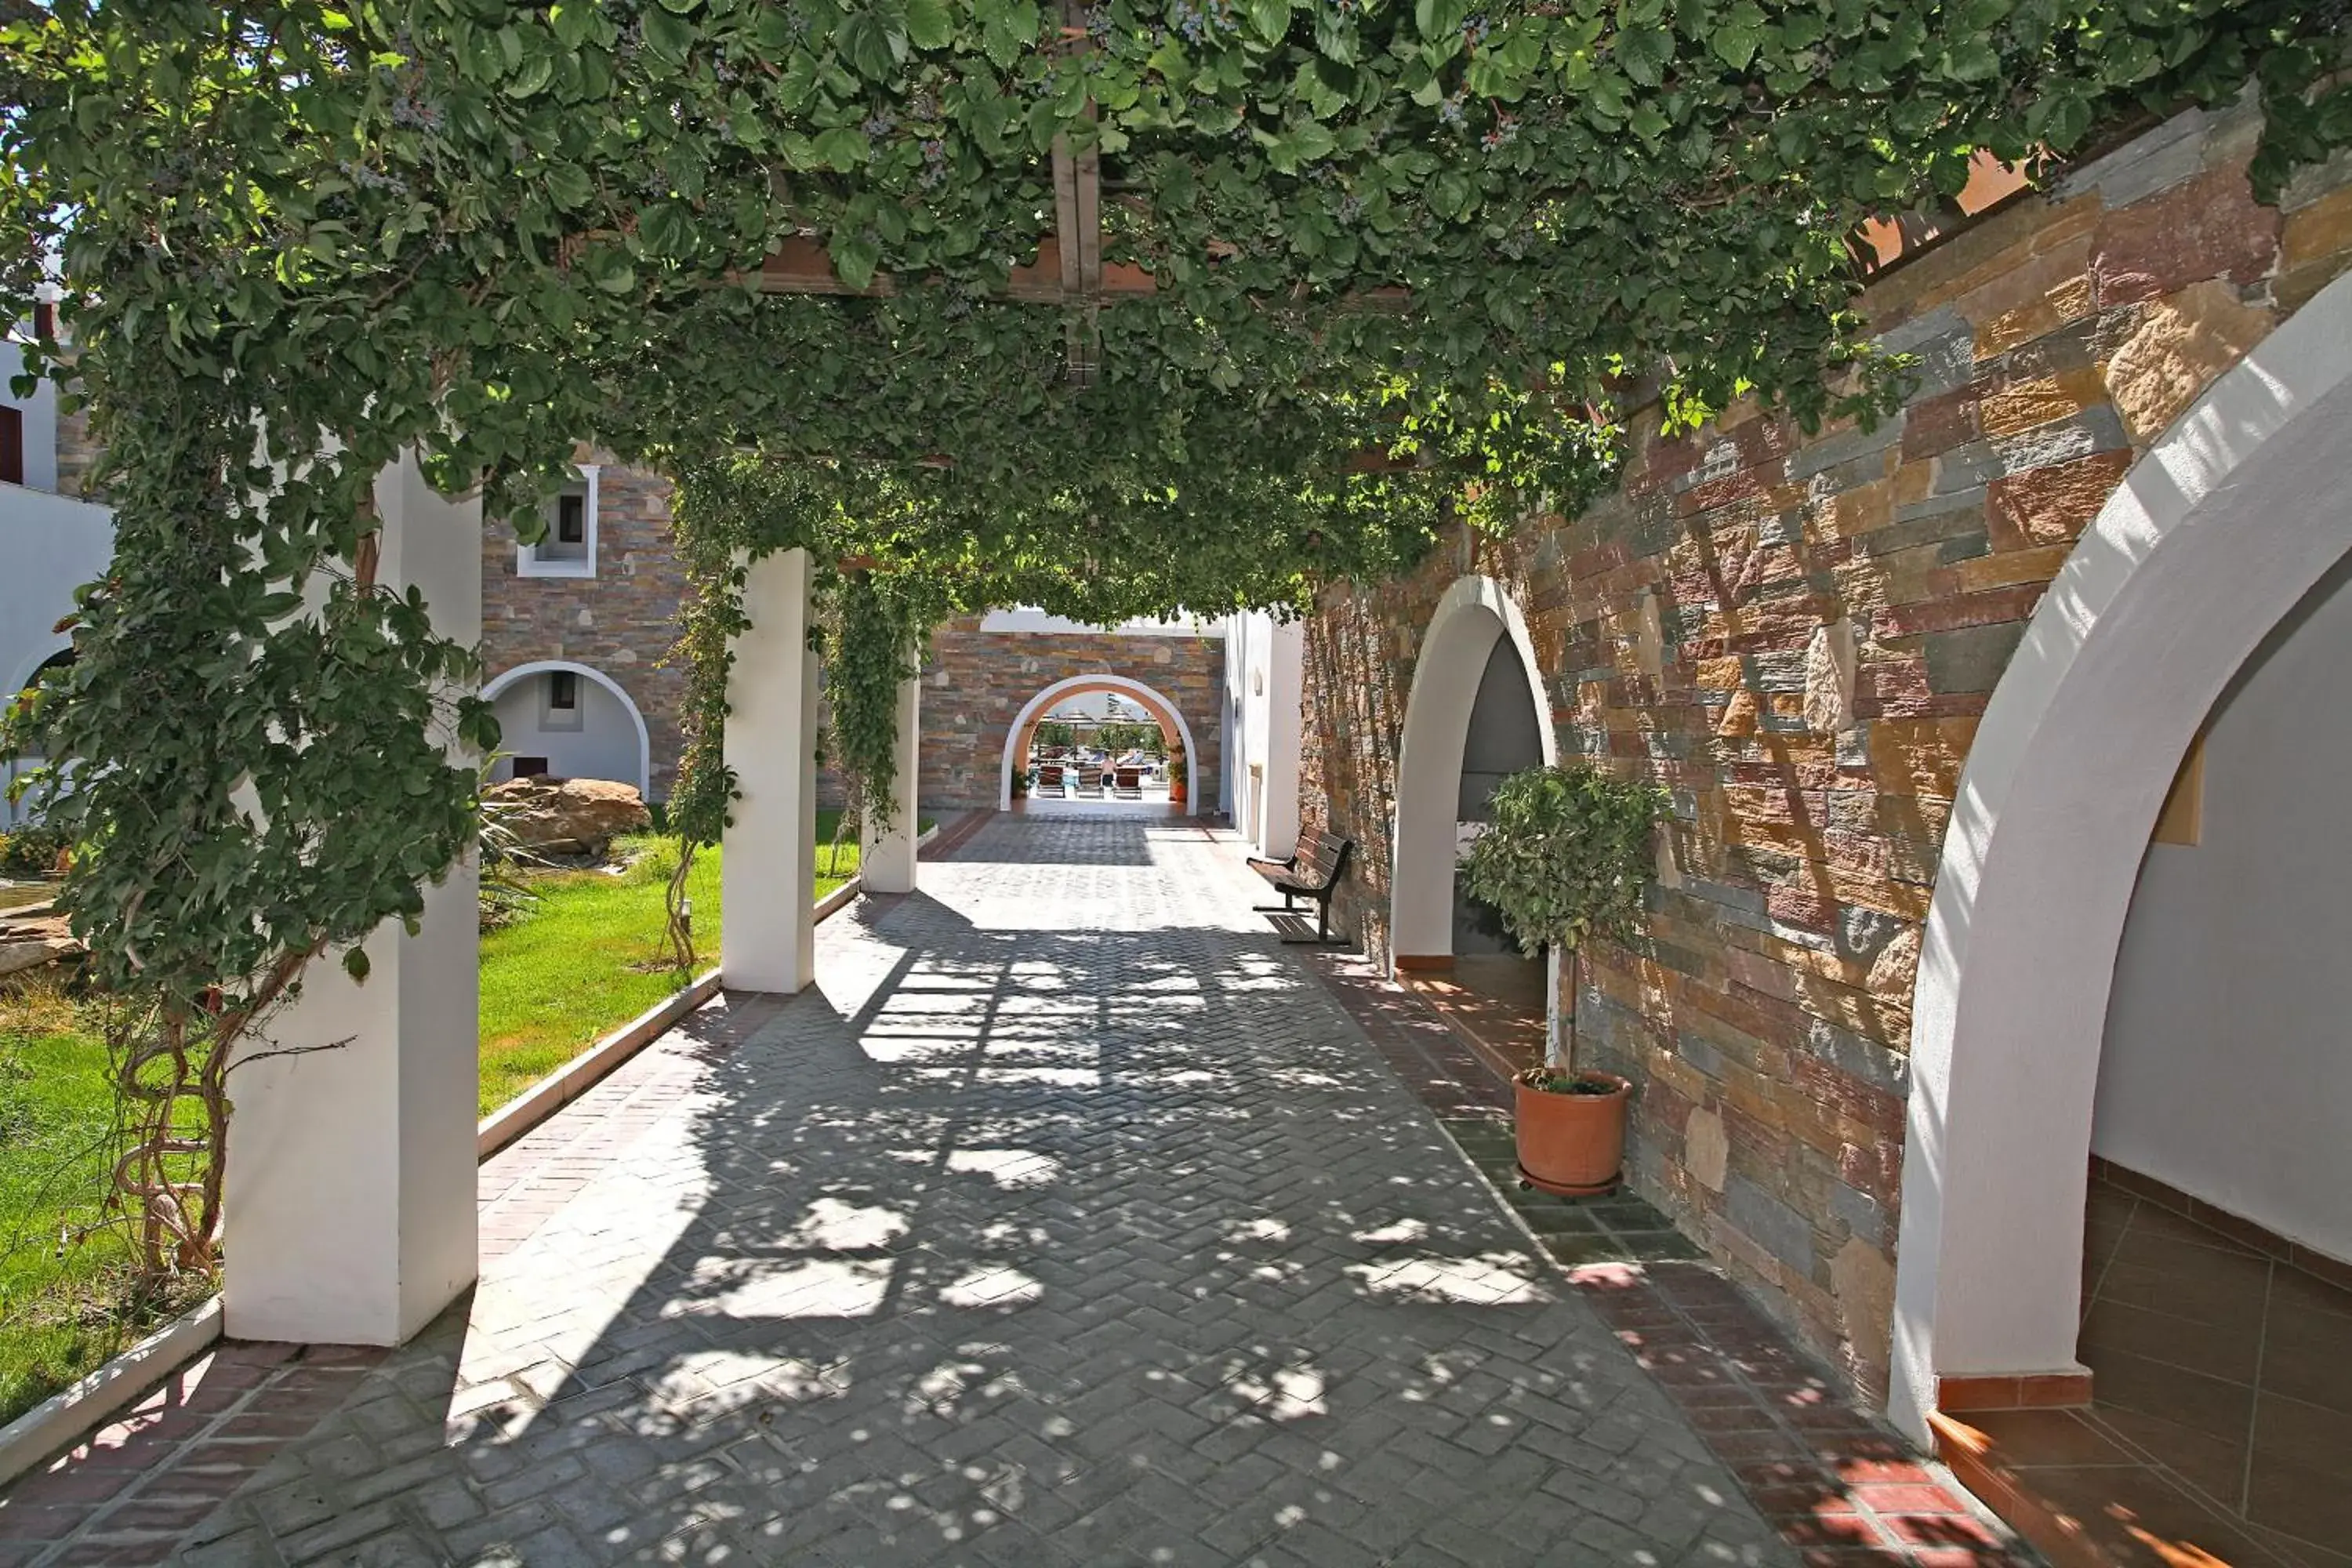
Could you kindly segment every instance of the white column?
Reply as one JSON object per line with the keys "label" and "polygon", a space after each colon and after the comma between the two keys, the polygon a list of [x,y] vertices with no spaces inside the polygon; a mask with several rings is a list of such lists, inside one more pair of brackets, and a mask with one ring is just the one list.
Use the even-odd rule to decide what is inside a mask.
{"label": "white column", "polygon": [[741,792],[723,837],[721,970],[730,988],[794,994],[813,981],[818,661],[807,647],[810,616],[810,564],[805,549],[770,554],[751,566],[744,590],[744,608],[751,626],[735,643],[723,756]]}
{"label": "white column", "polygon": [[1304,626],[1300,621],[1278,622],[1265,616],[1269,641],[1265,698],[1265,743],[1264,768],[1264,855],[1288,855],[1299,832],[1299,776],[1303,742],[1303,679]]}
{"label": "white column", "polygon": [[875,893],[910,893],[916,889],[919,748],[919,673],[901,681],[897,692],[895,745],[897,766],[891,795],[891,821],[887,830],[877,833],[869,820],[861,829],[860,876],[865,891]]}
{"label": "white column", "polygon": [[[395,1344],[416,1333],[477,1276],[476,1143],[478,1082],[477,868],[470,856],[426,891],[416,935],[389,921],[364,942],[372,971],[363,985],[349,979],[338,951],[312,963],[297,1001],[268,1020],[229,1080],[236,1108],[228,1143],[224,1231],[226,1331],[234,1338],[328,1343]],[[382,523],[380,582],[421,590],[442,634],[471,645],[479,638],[482,544],[479,500],[450,501],[434,493],[409,458],[377,478],[374,493]],[[257,1059],[264,1051],[320,1046],[335,1048]]]}

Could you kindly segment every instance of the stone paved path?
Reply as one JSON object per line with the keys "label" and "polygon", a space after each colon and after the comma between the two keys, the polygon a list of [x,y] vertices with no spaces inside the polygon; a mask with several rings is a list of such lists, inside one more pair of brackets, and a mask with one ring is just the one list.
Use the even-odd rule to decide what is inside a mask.
{"label": "stone paved path", "polygon": [[181,1542],[187,1563],[601,1563],[1132,1564],[1781,1563],[1793,1560],[1657,1385],[1556,1273],[1325,991],[1270,942],[1224,850],[1176,823],[1005,818],[924,874],[927,893],[822,930],[821,988],[782,1007],[734,1051],[713,1056],[614,1162],[581,1177],[436,1328],[368,1373],[344,1405]]}

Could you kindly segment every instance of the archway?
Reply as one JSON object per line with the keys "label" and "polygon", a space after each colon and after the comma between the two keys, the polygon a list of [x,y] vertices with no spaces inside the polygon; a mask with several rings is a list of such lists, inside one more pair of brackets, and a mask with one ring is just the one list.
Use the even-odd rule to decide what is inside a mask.
{"label": "archway", "polygon": [[[1483,952],[1494,973],[1473,982],[1463,967],[1461,994],[1445,1001],[1491,1020],[1473,1037],[1514,1058],[1550,1039],[1558,1004],[1557,964],[1522,977],[1509,973],[1517,951],[1465,917],[1455,893],[1462,824],[1483,820],[1486,799],[1500,778],[1525,767],[1558,762],[1557,740],[1526,619],[1504,585],[1488,576],[1466,576],[1455,582],[1439,601],[1424,635],[1406,708],[1399,760],[1391,884],[1390,952],[1392,973],[1455,972],[1457,955]],[[1506,1019],[1541,1012],[1541,1040],[1517,1039]],[[1540,1005],[1526,993],[1540,987]]]}
{"label": "archway", "polygon": [[2352,277],[2330,285],[2210,388],[2125,477],[2045,595],[1978,729],[1946,837],[1916,982],[1889,1413],[1914,1437],[1926,1440],[1940,1380],[2043,1373],[2085,1382],[2075,1358],[2093,1103],[2118,948],[2150,830],[2199,725],[2254,649],[2347,552],[2339,489],[2352,450]]}
{"label": "archway", "polygon": [[[520,756],[537,755],[554,775],[633,780],[642,795],[650,791],[650,740],[648,728],[635,703],[614,679],[588,665],[564,660],[539,660],[517,666],[485,684],[481,696],[499,708],[502,749]],[[556,676],[573,677],[569,692],[557,691]]]}
{"label": "archway", "polygon": [[[0,828],[11,828],[30,818],[34,808],[29,802],[14,802],[7,797],[16,779],[44,764],[45,759],[38,752],[29,752],[0,763]],[[61,639],[49,652],[35,656],[22,674],[0,690],[0,709],[15,701],[19,694],[35,687],[47,673],[71,666],[76,655],[71,646]]]}
{"label": "archway", "polygon": [[24,667],[0,691],[6,700],[13,700],[16,695],[37,684],[46,672],[70,665],[74,658],[74,650],[68,642],[61,637],[44,649],[31,656],[24,663]]}
{"label": "archway", "polygon": [[1088,674],[1064,679],[1040,690],[1021,709],[1009,729],[1000,768],[1000,810],[1012,808],[1012,783],[1016,766],[1024,766],[1034,733],[1039,721],[1057,705],[1074,698],[1106,691],[1136,701],[1167,734],[1178,738],[1188,766],[1198,767],[1202,754],[1194,742],[1193,732],[1177,706],[1163,694],[1142,682],[1127,677],[1108,674]]}

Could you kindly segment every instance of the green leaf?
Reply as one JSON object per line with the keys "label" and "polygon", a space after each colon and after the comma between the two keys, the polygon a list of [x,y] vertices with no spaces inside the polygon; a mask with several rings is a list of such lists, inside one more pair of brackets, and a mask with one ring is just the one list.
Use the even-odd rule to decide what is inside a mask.
{"label": "green leaf", "polygon": [[638,16],[645,42],[656,54],[672,61],[683,61],[693,47],[697,35],[693,23],[658,7],[643,10]]}
{"label": "green leaf", "polygon": [[844,173],[854,171],[869,157],[870,148],[865,133],[857,127],[843,126],[827,131],[814,139],[813,149],[815,157],[822,165]]}
{"label": "green leaf", "polygon": [[345,951],[342,960],[342,967],[347,974],[354,983],[364,984],[371,973],[371,961],[362,946],[352,946]]}
{"label": "green leaf", "polygon": [[1755,57],[1763,41],[1761,28],[1750,26],[1728,26],[1713,32],[1708,38],[1709,46],[1717,58],[1735,71],[1745,71]]}
{"label": "green leaf", "polygon": [[860,236],[835,235],[829,247],[829,253],[835,270],[844,284],[852,290],[861,292],[871,286],[879,260],[878,246]]}
{"label": "green leaf", "polygon": [[535,55],[527,58],[506,83],[504,90],[511,98],[525,99],[534,96],[545,89],[553,75],[553,60],[546,55]]}
{"label": "green leaf", "polygon": [[1431,41],[1453,38],[1459,35],[1468,14],[1469,0],[1416,0],[1414,13],[1416,30],[1423,39]]}
{"label": "green leaf", "polygon": [[549,17],[551,29],[558,41],[567,48],[576,50],[588,43],[593,33],[596,18],[595,6],[587,0],[562,0],[550,9]]}
{"label": "green leaf", "polygon": [[926,49],[936,49],[947,47],[954,39],[954,18],[948,0],[907,0],[907,35],[915,47]]}
{"label": "green leaf", "polygon": [[1248,16],[1253,28],[1262,40],[1269,44],[1279,43],[1287,33],[1291,11],[1291,0],[1247,0]]}
{"label": "green leaf", "polygon": [[1663,27],[1634,26],[1620,29],[1615,41],[1615,55],[1622,68],[1632,80],[1643,87],[1656,87],[1662,82],[1664,70],[1675,56],[1673,36]]}

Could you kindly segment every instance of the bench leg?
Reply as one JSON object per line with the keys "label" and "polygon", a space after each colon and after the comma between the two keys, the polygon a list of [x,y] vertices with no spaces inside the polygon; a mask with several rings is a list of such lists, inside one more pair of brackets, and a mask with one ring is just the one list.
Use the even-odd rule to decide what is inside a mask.
{"label": "bench leg", "polygon": [[[1283,944],[1297,945],[1346,945],[1347,938],[1331,936],[1328,925],[1329,899],[1318,899],[1318,924],[1314,936],[1284,936],[1278,939]],[[1259,912],[1285,912],[1266,909]]]}

